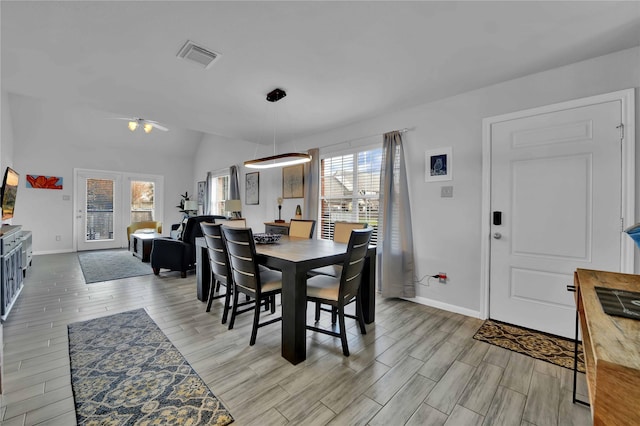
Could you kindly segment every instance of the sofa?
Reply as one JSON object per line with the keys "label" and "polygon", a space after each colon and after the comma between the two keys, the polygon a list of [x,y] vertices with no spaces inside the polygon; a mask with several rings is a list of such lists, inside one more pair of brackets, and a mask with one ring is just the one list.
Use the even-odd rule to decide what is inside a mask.
{"label": "sofa", "polygon": [[203,236],[202,231],[200,226],[200,222],[210,222],[215,223],[216,219],[221,220],[226,219],[225,216],[211,215],[202,215],[188,218],[184,224],[182,232],[175,238],[165,237],[153,239],[153,241],[150,259],[151,266],[155,275],[159,275],[161,269],[168,269],[172,271],[181,271],[181,278],[186,278],[187,271],[195,268],[196,249],[195,242],[195,238]]}

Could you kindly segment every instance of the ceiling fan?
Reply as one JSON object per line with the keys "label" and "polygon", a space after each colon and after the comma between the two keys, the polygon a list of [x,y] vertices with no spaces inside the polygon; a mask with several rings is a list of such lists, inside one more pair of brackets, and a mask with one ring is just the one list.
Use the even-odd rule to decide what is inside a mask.
{"label": "ceiling fan", "polygon": [[162,131],[168,131],[168,128],[155,121],[136,117],[114,117],[115,119],[128,120],[128,127],[132,132],[139,128],[139,127],[143,129],[145,133],[149,133],[155,128]]}

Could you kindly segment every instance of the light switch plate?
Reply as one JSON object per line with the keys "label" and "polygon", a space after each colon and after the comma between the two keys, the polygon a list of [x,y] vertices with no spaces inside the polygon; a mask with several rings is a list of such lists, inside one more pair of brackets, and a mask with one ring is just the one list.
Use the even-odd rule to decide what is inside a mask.
{"label": "light switch plate", "polygon": [[442,186],[441,189],[441,198],[452,198],[453,196],[453,186]]}

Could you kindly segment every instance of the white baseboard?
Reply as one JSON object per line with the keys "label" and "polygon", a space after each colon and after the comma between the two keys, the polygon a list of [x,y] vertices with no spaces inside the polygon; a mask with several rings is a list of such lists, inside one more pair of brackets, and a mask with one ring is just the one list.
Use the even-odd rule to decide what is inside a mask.
{"label": "white baseboard", "polygon": [[455,305],[453,305],[439,301],[418,296],[414,298],[402,298],[405,300],[410,301],[424,305],[433,307],[447,311],[456,313],[467,316],[481,319],[480,311],[476,311],[465,308]]}
{"label": "white baseboard", "polygon": [[70,249],[63,249],[59,250],[54,250],[34,251],[33,254],[34,256],[37,255],[58,254],[65,253],[69,253],[76,252],[76,250]]}

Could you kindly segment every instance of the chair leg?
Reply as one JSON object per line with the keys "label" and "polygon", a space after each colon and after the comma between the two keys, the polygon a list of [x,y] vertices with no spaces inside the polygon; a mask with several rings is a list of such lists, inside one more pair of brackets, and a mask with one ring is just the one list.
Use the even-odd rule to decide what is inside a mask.
{"label": "chair leg", "polygon": [[252,331],[250,341],[250,346],[254,345],[256,340],[258,327],[259,323],[260,313],[260,307],[261,305],[259,299],[256,299],[255,306],[254,317]]}
{"label": "chair leg", "polygon": [[361,334],[366,334],[365,322],[364,321],[362,309],[361,304],[361,300],[358,296],[356,299],[356,315],[358,322],[360,326]]}
{"label": "chair leg", "polygon": [[233,296],[233,302],[232,313],[228,329],[230,330],[234,328],[233,327],[235,322],[235,318],[237,314],[237,306],[239,302],[238,299],[239,295],[237,290],[234,285]]}
{"label": "chair leg", "polygon": [[276,306],[275,299],[276,299],[275,295],[273,295],[270,297],[271,313],[274,314],[275,314]]}
{"label": "chair leg", "polygon": [[334,325],[336,324],[336,320],[338,315],[338,310],[337,308],[332,306],[331,310],[332,320],[332,325]]}
{"label": "chair leg", "polygon": [[231,307],[230,305],[231,299],[231,295],[232,291],[231,289],[232,285],[228,284],[226,285],[225,300],[223,311],[222,324],[223,324],[227,323],[228,313]]}
{"label": "chair leg", "polygon": [[343,352],[344,356],[348,356],[350,355],[347,342],[345,322],[344,311],[344,307],[338,308],[338,313],[340,332],[340,336],[342,344]]}
{"label": "chair leg", "polygon": [[181,278],[186,278],[187,274],[187,272],[185,271],[181,271]]}
{"label": "chair leg", "polygon": [[315,320],[316,322],[320,320],[321,307],[321,303],[320,302],[316,302],[315,307]]}
{"label": "chair leg", "polygon": [[210,312],[211,307],[214,297],[214,289],[215,285],[211,285],[210,291],[209,292],[208,303],[206,308],[206,312]]}

